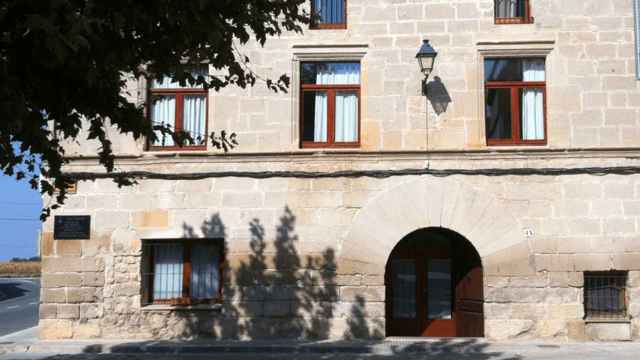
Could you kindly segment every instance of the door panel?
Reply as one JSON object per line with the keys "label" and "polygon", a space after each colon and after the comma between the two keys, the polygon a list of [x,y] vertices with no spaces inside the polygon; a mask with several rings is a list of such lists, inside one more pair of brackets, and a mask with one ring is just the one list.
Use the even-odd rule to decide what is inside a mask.
{"label": "door panel", "polygon": [[457,326],[457,336],[464,337],[484,337],[484,331],[483,296],[483,274],[481,266],[478,266],[473,268],[465,274],[456,286],[456,313],[458,317]]}
{"label": "door panel", "polygon": [[427,262],[427,279],[425,293],[426,291],[427,320],[449,320],[453,319],[453,308],[452,299],[453,301],[452,286],[451,259],[429,259]]}
{"label": "door panel", "polygon": [[426,280],[424,290],[423,288],[426,312],[426,316],[423,322],[421,336],[450,337],[456,336],[456,328],[454,316],[452,282],[452,262],[450,258],[428,258],[424,260],[426,264]]}
{"label": "door panel", "polygon": [[416,262],[412,259],[400,259],[392,261],[391,296],[387,298],[390,299],[390,308],[392,316],[390,326],[391,332],[397,336],[416,336],[418,318],[417,311],[417,285]]}

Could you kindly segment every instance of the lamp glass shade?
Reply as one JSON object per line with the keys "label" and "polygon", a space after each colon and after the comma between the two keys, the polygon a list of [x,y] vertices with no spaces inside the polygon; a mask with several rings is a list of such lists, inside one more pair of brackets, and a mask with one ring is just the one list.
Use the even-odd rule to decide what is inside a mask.
{"label": "lamp glass shade", "polygon": [[424,40],[423,43],[416,56],[418,60],[420,67],[421,71],[426,74],[430,74],[434,67],[434,64],[437,53],[430,44],[428,40]]}
{"label": "lamp glass shade", "polygon": [[435,57],[420,57],[418,58],[420,67],[422,72],[429,73],[433,70],[434,65]]}

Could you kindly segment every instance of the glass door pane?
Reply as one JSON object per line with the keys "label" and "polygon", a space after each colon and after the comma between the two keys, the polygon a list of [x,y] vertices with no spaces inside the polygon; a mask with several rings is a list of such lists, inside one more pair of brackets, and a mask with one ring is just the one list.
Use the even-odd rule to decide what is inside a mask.
{"label": "glass door pane", "polygon": [[451,259],[430,259],[427,264],[427,298],[428,312],[427,310],[428,319],[452,319],[452,289],[451,266]]}
{"label": "glass door pane", "polygon": [[393,264],[393,313],[394,319],[416,319],[416,269],[414,260],[395,260]]}

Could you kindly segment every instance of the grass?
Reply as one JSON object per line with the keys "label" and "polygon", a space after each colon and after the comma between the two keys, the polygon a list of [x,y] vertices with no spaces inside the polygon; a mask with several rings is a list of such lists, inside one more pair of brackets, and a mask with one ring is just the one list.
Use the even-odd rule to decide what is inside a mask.
{"label": "grass", "polygon": [[0,277],[39,277],[41,272],[41,262],[0,262]]}

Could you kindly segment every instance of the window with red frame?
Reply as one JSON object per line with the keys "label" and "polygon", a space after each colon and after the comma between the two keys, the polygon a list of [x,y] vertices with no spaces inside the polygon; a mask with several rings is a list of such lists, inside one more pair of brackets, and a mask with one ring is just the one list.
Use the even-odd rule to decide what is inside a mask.
{"label": "window with red frame", "polygon": [[301,142],[302,147],[359,147],[360,109],[360,62],[304,62],[301,66]]}
{"label": "window with red frame", "polygon": [[545,58],[486,58],[484,63],[485,81],[485,108],[486,136],[488,145],[546,145],[546,95]]}
{"label": "window with red frame", "polygon": [[[152,124],[155,128],[162,127],[170,129],[179,138],[185,139],[182,144],[178,144],[172,135],[155,130],[156,140],[148,145],[151,150],[201,150],[206,149],[207,135],[207,90],[202,87],[197,87],[188,83],[182,85],[168,77],[160,79],[153,79],[150,88],[150,100],[149,113]],[[207,76],[209,69],[205,66],[191,69],[191,75],[195,78]]]}
{"label": "window with red frame", "polygon": [[176,241],[144,241],[143,246],[143,304],[160,304],[183,305],[220,303],[222,293],[222,270],[224,261],[223,240],[215,239],[191,239]]}
{"label": "window with red frame", "polygon": [[313,19],[311,26],[312,29],[346,29],[347,25],[347,0],[311,0]]}
{"label": "window with red frame", "polygon": [[529,0],[495,0],[495,22],[498,24],[524,24],[533,22],[533,17],[531,17]]}

